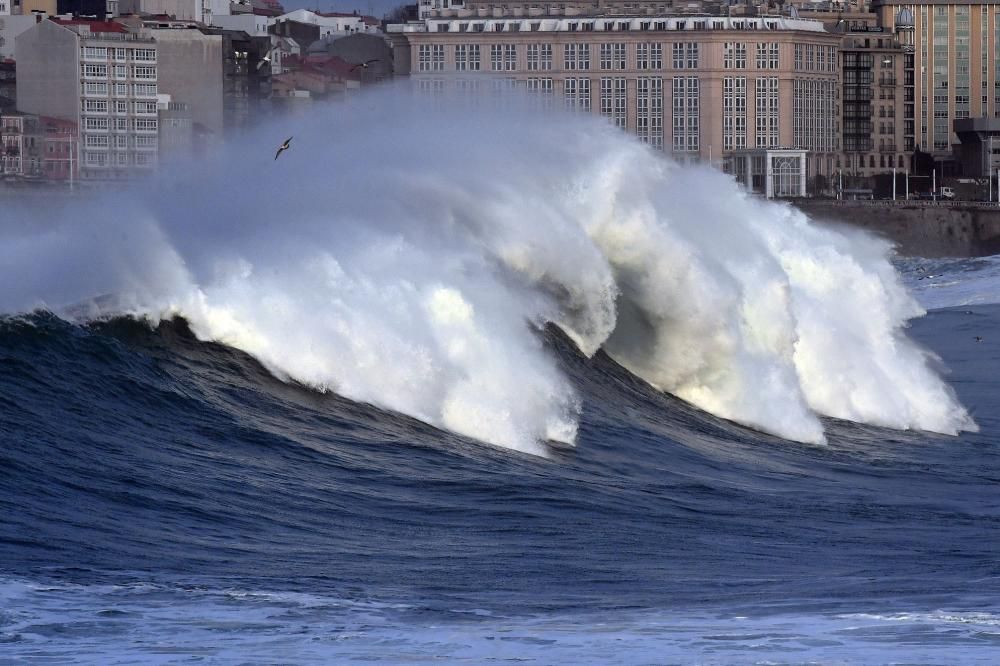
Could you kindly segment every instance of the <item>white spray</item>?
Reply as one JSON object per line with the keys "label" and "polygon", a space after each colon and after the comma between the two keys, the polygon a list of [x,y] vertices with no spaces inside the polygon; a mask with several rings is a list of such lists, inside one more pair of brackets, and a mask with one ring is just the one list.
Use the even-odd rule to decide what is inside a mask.
{"label": "white spray", "polygon": [[[65,314],[67,305],[114,293],[116,306],[99,314],[134,314],[152,319],[183,314],[198,337],[223,342],[254,355],[277,375],[405,413],[467,436],[537,454],[542,440],[574,442],[579,405],[572,389],[532,328],[556,322],[588,356],[601,348],[647,382],[720,416],[795,440],[823,442],[820,414],[900,428],[916,428],[953,434],[976,426],[903,331],[906,321],[922,314],[887,260],[889,248],[880,241],[817,227],[793,209],[752,199],[717,170],[680,168],[593,116],[431,105],[390,89],[261,131],[206,163],[188,164],[159,179],[152,194],[106,195],[62,211],[8,210],[0,221],[0,311],[11,313],[45,306]],[[275,163],[272,144],[294,133],[293,147]]]}

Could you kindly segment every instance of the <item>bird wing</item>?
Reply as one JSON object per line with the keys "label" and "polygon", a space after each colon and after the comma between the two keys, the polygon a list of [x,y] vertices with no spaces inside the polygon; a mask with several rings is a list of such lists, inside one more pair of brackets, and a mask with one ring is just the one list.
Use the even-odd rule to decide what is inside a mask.
{"label": "bird wing", "polygon": [[350,71],[354,72],[353,71],[364,66],[365,65],[359,64],[358,64],[351,67]]}
{"label": "bird wing", "polygon": [[366,66],[373,63],[377,62],[381,62],[379,58],[374,58],[376,59],[371,59],[365,62],[365,64]]}
{"label": "bird wing", "polygon": [[286,148],[290,146],[289,145],[293,137],[290,136],[283,144]]}
{"label": "bird wing", "polygon": [[280,146],[282,147],[279,147],[275,155],[274,160],[277,160],[281,153],[286,149],[285,146]]}

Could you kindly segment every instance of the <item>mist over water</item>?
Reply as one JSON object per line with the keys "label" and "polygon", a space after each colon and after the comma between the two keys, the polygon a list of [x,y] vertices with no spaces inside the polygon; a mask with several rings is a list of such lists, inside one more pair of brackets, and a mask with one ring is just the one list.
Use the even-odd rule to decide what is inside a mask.
{"label": "mist over water", "polygon": [[[44,307],[64,317],[83,319],[129,314],[152,321],[181,314],[199,338],[224,343],[252,354],[277,376],[400,412],[469,437],[532,453],[543,453],[542,440],[574,442],[580,401],[536,332],[547,323],[557,324],[587,356],[600,349],[650,384],[725,418],[797,441],[823,443],[822,415],[885,426],[954,434],[977,427],[932,367],[935,359],[905,336],[907,321],[923,314],[888,260],[889,245],[861,234],[819,227],[788,206],[747,197],[725,174],[705,168],[681,168],[593,116],[429,103],[402,89],[386,89],[278,122],[204,160],[167,165],[157,180],[124,193],[103,193],[74,204],[5,208],[0,214],[0,312],[21,313]],[[292,134],[292,149],[274,161],[274,148]]]}

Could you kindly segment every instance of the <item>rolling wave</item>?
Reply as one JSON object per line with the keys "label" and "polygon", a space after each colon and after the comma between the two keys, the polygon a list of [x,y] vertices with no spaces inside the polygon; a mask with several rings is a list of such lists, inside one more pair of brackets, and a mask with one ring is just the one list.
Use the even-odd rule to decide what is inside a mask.
{"label": "rolling wave", "polygon": [[290,122],[299,142],[275,164],[268,147],[278,129],[266,130],[208,163],[179,165],[146,193],[101,195],[70,209],[5,209],[0,222],[0,260],[6,279],[0,294],[0,311],[15,314],[43,308],[79,322],[128,315],[155,323],[180,315],[199,339],[222,343],[253,355],[276,377],[388,409],[461,435],[530,453],[546,454],[545,441],[573,444],[578,434],[580,398],[539,334],[549,324],[557,325],[586,357],[601,351],[649,384],[718,416],[791,440],[824,443],[823,416],[897,428],[954,434],[977,426],[931,366],[935,358],[905,335],[907,321],[924,313],[887,259],[889,246],[863,235],[818,227],[790,207],[752,199],[717,170],[680,168],[595,118],[521,110],[452,112],[447,122],[426,122],[436,107],[389,89],[343,106],[332,119],[326,109]]}

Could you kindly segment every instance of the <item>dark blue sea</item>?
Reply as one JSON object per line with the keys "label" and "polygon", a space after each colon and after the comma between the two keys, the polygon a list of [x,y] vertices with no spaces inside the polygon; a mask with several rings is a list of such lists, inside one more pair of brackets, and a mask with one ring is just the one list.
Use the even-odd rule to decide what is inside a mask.
{"label": "dark blue sea", "polygon": [[197,342],[181,319],[151,327],[125,318],[81,327],[45,313],[3,320],[0,333],[0,661],[35,663],[773,663],[994,663],[1000,651],[998,532],[1000,525],[1000,389],[1000,306],[976,305],[934,310],[913,325],[912,335],[942,356],[951,383],[983,429],[957,438],[828,421],[828,446],[794,444],[725,422],[651,389],[602,354],[586,360],[553,331],[545,337],[583,399],[582,421],[575,449],[554,448],[546,459],[483,445],[396,414],[278,381],[249,356],[218,344]]}
{"label": "dark blue sea", "polygon": [[[595,120],[567,120],[533,136],[530,124],[496,120],[496,138],[460,144],[464,115],[439,128],[370,121],[386,132],[357,132],[378,108],[302,126],[267,188],[239,189],[244,177],[210,164],[137,199],[118,195],[0,212],[0,663],[175,664],[374,663],[397,664],[995,664],[1000,651],[1000,259],[889,259],[889,245],[809,224],[799,213],[747,197],[720,172],[673,167]],[[273,137],[264,133],[238,150],[244,164],[273,169]],[[328,143],[307,139],[321,124]],[[274,197],[282,186],[301,198]]]}

